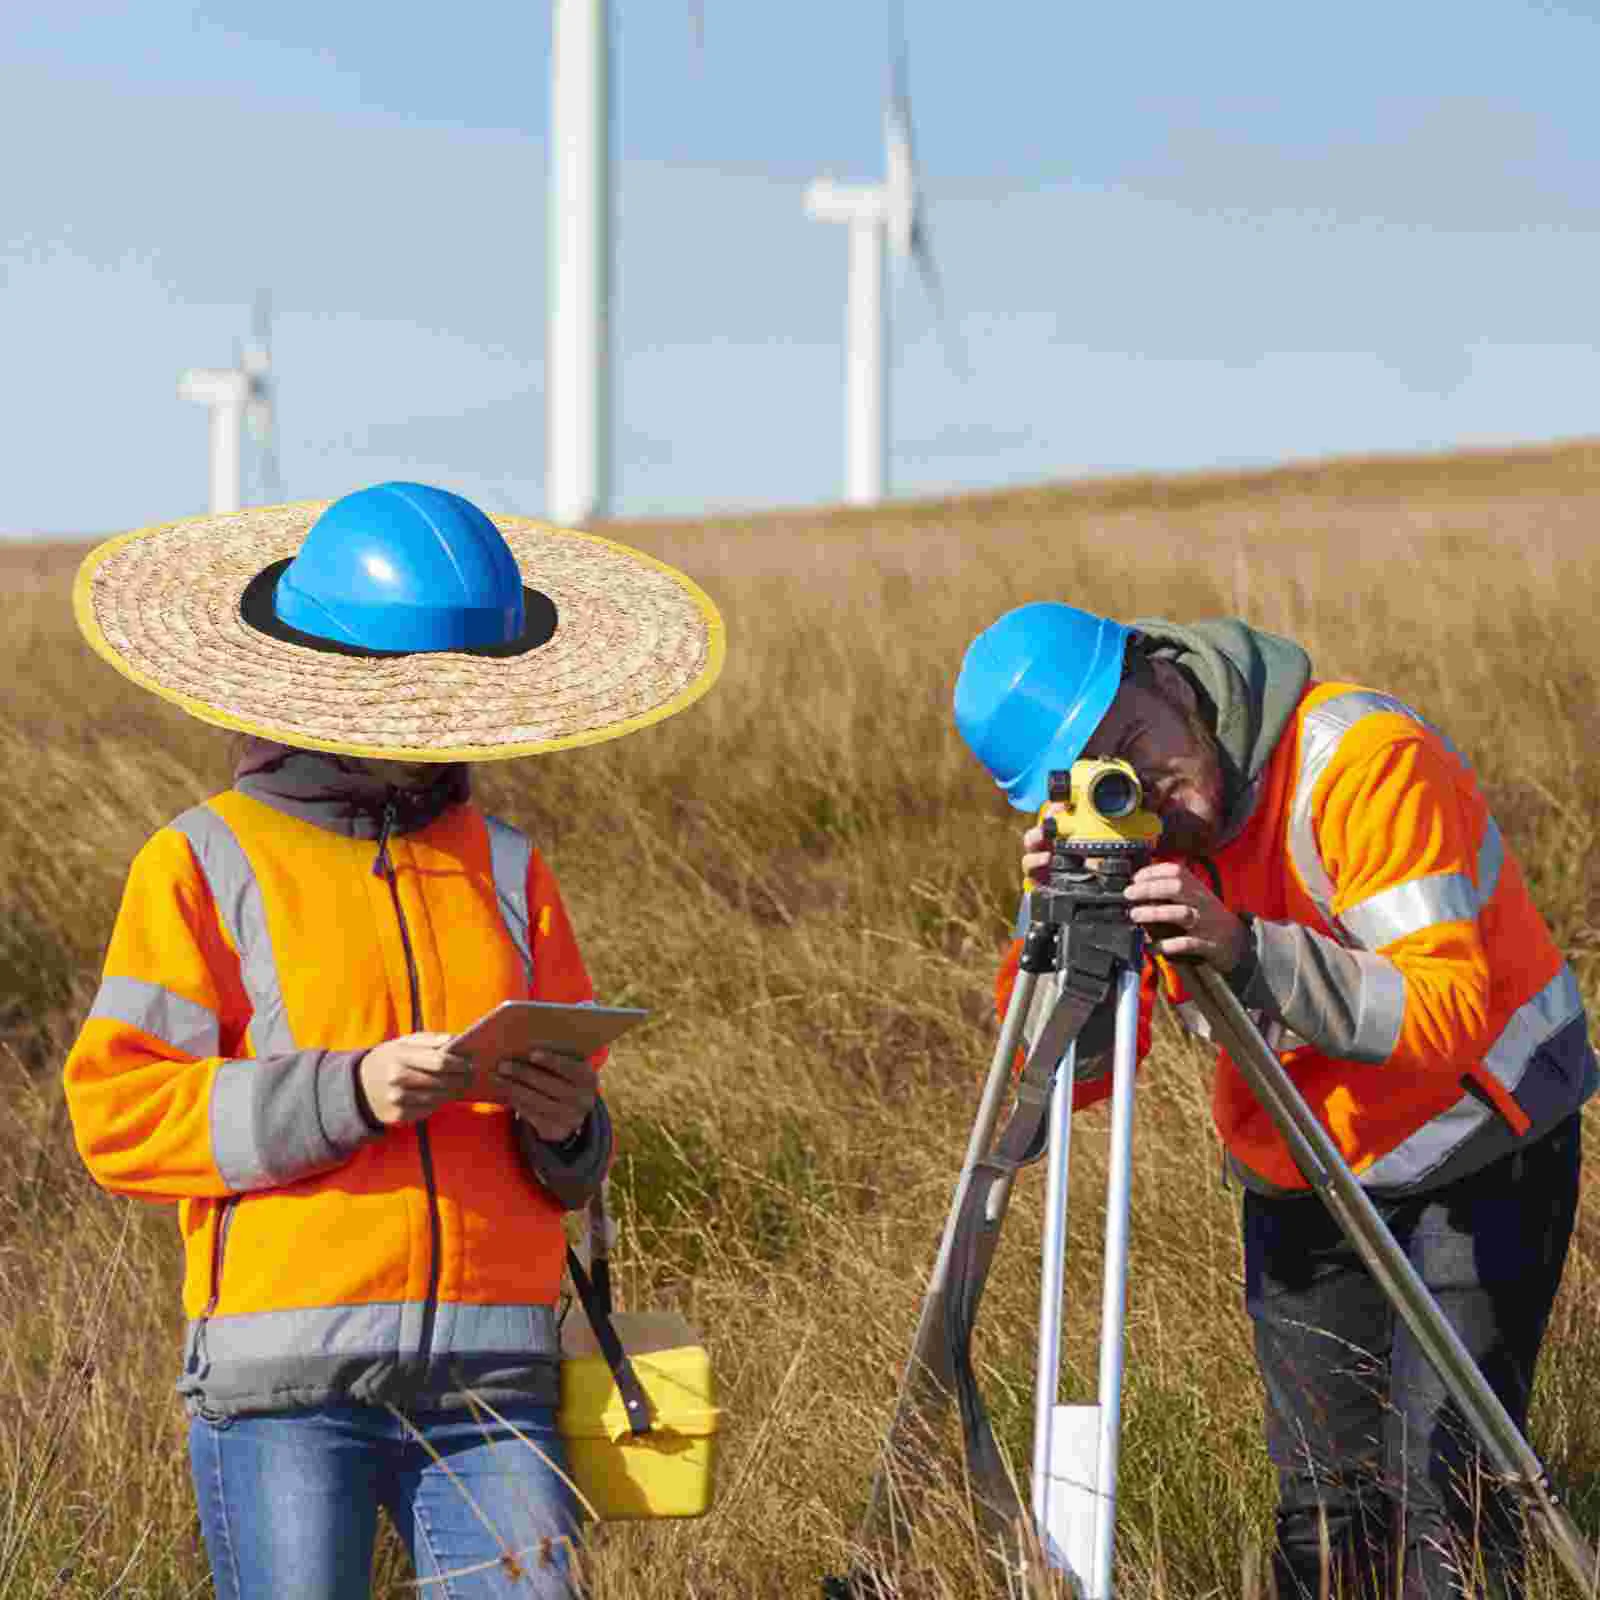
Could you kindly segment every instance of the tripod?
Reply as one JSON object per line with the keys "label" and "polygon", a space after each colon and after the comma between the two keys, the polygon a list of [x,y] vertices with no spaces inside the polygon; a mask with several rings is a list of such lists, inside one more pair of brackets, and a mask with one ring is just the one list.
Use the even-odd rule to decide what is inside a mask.
{"label": "tripod", "polygon": [[[861,1539],[867,1544],[887,1501],[896,1443],[953,1392],[960,1406],[971,1478],[981,1513],[1003,1539],[1030,1520],[1048,1563],[1075,1573],[1087,1597],[1109,1595],[1120,1407],[1132,1144],[1133,1090],[1144,935],[1127,917],[1123,889],[1150,856],[1153,827],[1137,825],[1080,839],[1056,837],[1049,881],[1032,891],[1019,968],[927,1291],[881,1464],[870,1491]],[[1002,1459],[970,1366],[970,1338],[1018,1170],[1048,1154],[1031,1513],[1023,1508]],[[1092,1015],[1110,1005],[1114,1026],[1112,1116],[1098,1400],[1088,1405],[1058,1405],[1072,1093],[1079,1034]],[[1043,1013],[1017,1084],[1014,1114],[997,1140],[995,1132],[1019,1045],[1036,1013]],[[866,1593],[859,1579],[832,1580],[824,1592],[832,1597]]]}
{"label": "tripod", "polygon": [[[1111,1600],[1131,1176],[1133,1088],[1143,936],[1127,919],[1121,888],[1150,855],[1148,839],[1126,826],[1123,838],[1055,839],[1049,882],[1029,895],[1030,918],[1017,976],[969,1141],[858,1541],[869,1550],[889,1496],[897,1443],[954,1393],[960,1406],[971,1480],[979,1508],[1003,1538],[1022,1528],[1051,1567],[1069,1572],[1084,1600]],[[1297,1165],[1434,1366],[1499,1476],[1580,1593],[1600,1596],[1600,1564],[1552,1489],[1540,1462],[1248,1013],[1219,973],[1201,961],[1180,959],[1188,988],[1211,1029],[1284,1139]],[[1024,1511],[998,1450],[967,1356],[968,1343],[1017,1170],[1048,1151],[1030,1505]],[[1080,1031],[1108,1000],[1113,1006],[1111,1125],[1097,1401],[1091,1404],[1057,1404],[1072,1094]],[[996,1141],[995,1131],[1019,1044],[1045,997],[1051,1003],[1029,1049],[1012,1118]],[[860,1574],[825,1582],[824,1595],[834,1600],[883,1592]]]}

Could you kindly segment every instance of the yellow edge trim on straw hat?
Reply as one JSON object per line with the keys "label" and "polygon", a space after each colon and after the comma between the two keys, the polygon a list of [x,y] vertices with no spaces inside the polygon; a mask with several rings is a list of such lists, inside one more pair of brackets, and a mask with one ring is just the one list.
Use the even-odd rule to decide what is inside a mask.
{"label": "yellow edge trim on straw hat", "polygon": [[[693,704],[714,685],[724,665],[727,633],[717,606],[699,585],[671,565],[621,542],[519,516],[511,520],[543,526],[568,537],[607,547],[668,574],[693,600],[707,622],[707,662],[697,678],[660,707],[611,725],[545,741],[493,746],[454,746],[444,750],[392,745],[378,746],[331,741],[297,733],[287,740],[282,729],[236,717],[160,684],[130,665],[106,638],[95,617],[91,597],[92,580],[98,566],[125,545],[184,524],[211,519],[209,513],[146,527],[113,537],[92,549],[79,566],[72,590],[73,613],[90,647],[125,677],[201,721],[230,730],[270,738],[304,748],[388,760],[486,761],[508,759],[605,742],[662,721]],[[329,502],[303,501],[266,509],[324,508]]]}

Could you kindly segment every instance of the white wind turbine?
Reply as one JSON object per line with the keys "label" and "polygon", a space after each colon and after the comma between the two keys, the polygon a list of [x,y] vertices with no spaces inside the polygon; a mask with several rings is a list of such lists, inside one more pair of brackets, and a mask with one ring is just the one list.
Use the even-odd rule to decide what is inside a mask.
{"label": "white wind turbine", "polygon": [[886,171],[882,184],[845,185],[828,176],[812,181],[805,193],[806,210],[815,218],[849,226],[847,312],[846,453],[846,501],[855,504],[876,504],[888,489],[889,402],[886,367],[889,339],[886,245],[897,258],[914,257],[943,328],[942,294],[928,236],[913,147],[904,34],[897,5],[891,9],[892,79],[884,117]]}
{"label": "white wind turbine", "polygon": [[247,428],[257,447],[261,485],[270,502],[280,497],[275,440],[275,424],[270,345],[270,304],[265,290],[256,298],[250,346],[236,353],[235,365],[230,369],[192,368],[179,375],[178,397],[209,407],[209,508],[212,513],[238,511],[242,502],[244,434]]}
{"label": "white wind turbine", "polygon": [[573,527],[607,517],[610,509],[612,466],[612,400],[610,324],[614,190],[610,143],[611,0],[555,0],[552,9],[552,57],[548,231],[549,288],[546,366],[546,508],[553,522]]}

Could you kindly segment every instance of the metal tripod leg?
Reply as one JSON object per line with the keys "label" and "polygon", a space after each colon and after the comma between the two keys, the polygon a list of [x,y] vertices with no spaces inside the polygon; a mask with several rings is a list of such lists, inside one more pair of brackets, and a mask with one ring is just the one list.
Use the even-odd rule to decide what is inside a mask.
{"label": "metal tripod leg", "polygon": [[861,1548],[870,1548],[887,1498],[898,1445],[915,1421],[927,1422],[934,1409],[947,1401],[953,1378],[942,1337],[945,1290],[956,1227],[976,1163],[989,1152],[1010,1085],[1015,1057],[1028,1022],[1039,975],[1019,970],[989,1070],[933,1268],[924,1297],[911,1353],[902,1376],[894,1414],[871,1486],[858,1538]]}
{"label": "metal tripod leg", "polygon": [[1579,1592],[1591,1598],[1600,1594],[1600,1564],[1575,1523],[1555,1498],[1539,1458],[1523,1436],[1343,1158],[1224,979],[1211,967],[1187,960],[1182,964],[1193,996],[1254,1095],[1282,1135],[1307,1183],[1317,1192],[1395,1310],[1406,1323],[1499,1472]]}
{"label": "metal tripod leg", "polygon": [[1139,1005],[1139,976],[1125,969],[1119,977],[1112,1068],[1113,1079],[1097,1394],[1093,1404],[1058,1404],[1067,1222],[1074,1047],[1056,1077],[1050,1111],[1037,1364],[1031,1509],[1048,1562],[1073,1574],[1084,1600],[1110,1600],[1120,1422],[1132,1165],[1132,1133]]}

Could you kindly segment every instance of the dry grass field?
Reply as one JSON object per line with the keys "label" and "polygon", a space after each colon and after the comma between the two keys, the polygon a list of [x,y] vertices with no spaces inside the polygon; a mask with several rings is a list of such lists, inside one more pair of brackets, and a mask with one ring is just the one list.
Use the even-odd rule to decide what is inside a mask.
{"label": "dry grass field", "polygon": [[[620,1120],[621,1289],[627,1303],[681,1306],[706,1331],[726,1407],[717,1506],[700,1522],[599,1529],[592,1552],[597,1600],[807,1595],[846,1558],[991,1047],[990,980],[1014,907],[1018,825],[954,733],[949,695],[966,641],[998,613],[1031,598],[1068,598],[1124,616],[1235,614],[1303,641],[1321,674],[1353,677],[1405,696],[1473,755],[1496,813],[1592,1003],[1600,999],[1600,703],[1592,645],[1600,586],[1600,443],[1510,454],[1338,463],[1265,473],[1118,481],[855,512],[623,527],[618,535],[685,567],[719,599],[729,626],[729,667],[713,695],[680,718],[616,744],[482,770],[481,796],[536,836],[558,871],[602,998],[649,1005],[653,1021],[614,1056],[607,1086]],[[225,781],[225,738],[128,686],[79,644],[66,598],[80,546],[0,549],[0,772],[0,1546],[0,1597],[206,1594],[173,1388],[179,1332],[176,1229],[167,1211],[98,1193],[76,1161],[59,1083],[60,1062],[90,999],[127,862],[149,832]],[[1119,1558],[1125,1600],[1221,1600],[1247,1593],[1271,1504],[1241,1292],[1236,1195],[1220,1184],[1206,1058],[1163,1022],[1139,1092]],[[1534,1437],[1591,1533],[1600,1520],[1600,1224],[1592,1173],[1536,1399]],[[1026,1462],[1041,1183],[1022,1184],[979,1332],[981,1375],[1006,1444]],[[937,1489],[895,1568],[898,1594],[952,1600],[1001,1594],[954,1488]],[[1076,1152],[1068,1366],[1080,1394],[1092,1371],[1105,1117],[1089,1113]],[[392,1542],[380,1550],[378,1593],[414,1593]]]}

